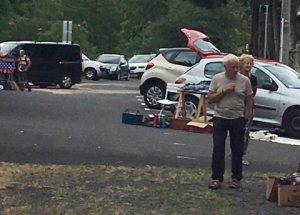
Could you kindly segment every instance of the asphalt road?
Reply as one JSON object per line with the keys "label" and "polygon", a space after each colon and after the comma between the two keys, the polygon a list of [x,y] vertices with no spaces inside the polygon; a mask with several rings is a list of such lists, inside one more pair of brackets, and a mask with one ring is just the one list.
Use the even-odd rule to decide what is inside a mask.
{"label": "asphalt road", "polygon": [[[0,91],[1,102],[0,107],[1,120],[0,125],[0,160],[8,162],[34,163],[71,164],[105,164],[138,166],[139,165],[154,165],[199,167],[210,168],[212,149],[212,135],[165,129],[157,129],[150,127],[126,125],[121,123],[122,113],[126,108],[141,111],[146,117],[151,111],[145,111],[140,101],[138,89],[139,80],[123,81],[116,81],[100,80],[100,81],[84,83],[76,86],[70,90],[33,88],[32,92]],[[294,171],[299,160],[300,148],[296,146],[250,140],[249,148],[247,157],[251,164],[244,170],[271,172],[281,172],[290,173]],[[230,160],[226,158],[228,169],[230,166]],[[227,152],[229,152],[229,144],[227,144]]]}

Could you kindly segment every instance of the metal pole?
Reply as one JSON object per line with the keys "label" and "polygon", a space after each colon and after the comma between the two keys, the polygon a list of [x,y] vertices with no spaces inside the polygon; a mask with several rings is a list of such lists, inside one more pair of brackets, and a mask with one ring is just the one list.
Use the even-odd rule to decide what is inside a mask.
{"label": "metal pole", "polygon": [[283,27],[283,44],[282,59],[282,63],[288,65],[289,63],[289,53],[291,48],[290,45],[291,44],[290,37],[290,18],[291,4],[291,0],[282,0],[282,7],[281,16],[284,20]]}
{"label": "metal pole", "polygon": [[264,58],[266,58],[267,48],[267,37],[268,21],[268,13],[269,5],[265,5],[266,9],[265,18],[265,31],[264,46]]}
{"label": "metal pole", "polygon": [[280,44],[279,57],[279,61],[282,62],[283,54],[283,37],[284,23],[284,18],[282,18],[281,20],[281,24],[280,39]]}

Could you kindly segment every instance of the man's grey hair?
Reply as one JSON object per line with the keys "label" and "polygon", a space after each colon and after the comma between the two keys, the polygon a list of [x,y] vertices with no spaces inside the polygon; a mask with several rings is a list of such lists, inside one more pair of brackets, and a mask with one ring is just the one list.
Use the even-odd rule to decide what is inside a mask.
{"label": "man's grey hair", "polygon": [[232,61],[233,60],[237,62],[239,62],[239,58],[235,55],[233,54],[230,54],[226,55],[223,59],[223,64],[226,65],[228,61]]}

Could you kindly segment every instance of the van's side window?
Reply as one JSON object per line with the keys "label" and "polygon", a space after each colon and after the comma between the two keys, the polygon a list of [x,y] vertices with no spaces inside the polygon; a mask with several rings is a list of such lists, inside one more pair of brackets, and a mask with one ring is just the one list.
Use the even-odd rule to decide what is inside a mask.
{"label": "van's side window", "polygon": [[51,59],[55,58],[57,46],[51,45],[37,44],[39,45],[35,45],[35,55],[39,56],[40,59]]}
{"label": "van's side window", "polygon": [[65,45],[60,45],[58,48],[58,54],[60,57],[61,61],[78,61],[78,56],[75,56],[77,55],[72,53],[77,53],[81,52],[77,50],[78,48],[77,46]]}

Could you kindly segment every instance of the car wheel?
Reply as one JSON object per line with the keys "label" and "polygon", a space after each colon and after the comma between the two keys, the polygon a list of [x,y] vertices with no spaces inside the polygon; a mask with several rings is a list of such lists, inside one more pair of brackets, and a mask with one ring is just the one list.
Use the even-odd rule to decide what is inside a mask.
{"label": "car wheel", "polygon": [[70,89],[72,87],[73,83],[72,78],[68,75],[63,75],[61,78],[60,82],[59,84],[60,88],[65,89]]}
{"label": "car wheel", "polygon": [[96,70],[92,68],[89,68],[85,70],[85,78],[88,80],[97,80],[97,74]]}
{"label": "car wheel", "polygon": [[130,72],[128,72],[127,75],[128,76],[124,79],[127,81],[131,80],[130,79]]}
{"label": "car wheel", "polygon": [[121,77],[121,73],[119,72],[118,71],[117,76],[117,78],[115,79],[120,81],[122,78]]}
{"label": "car wheel", "polygon": [[186,95],[185,100],[185,105],[186,117],[189,118],[194,118],[196,113],[199,99],[197,97],[189,95]]}
{"label": "car wheel", "polygon": [[[186,117],[189,118],[194,118],[196,113],[199,99],[197,97],[190,95],[185,95],[185,105]],[[173,114],[175,114],[176,110],[176,106],[174,106],[170,109]],[[179,116],[182,116],[182,113],[179,113]]]}
{"label": "car wheel", "polygon": [[286,116],[284,120],[284,125],[285,133],[290,136],[296,138],[300,138],[300,110],[294,109],[295,110],[291,110]]}
{"label": "car wheel", "polygon": [[146,86],[144,97],[145,104],[150,108],[154,108],[156,109],[161,107],[161,105],[156,101],[163,99],[164,99],[166,90],[166,85],[159,83],[151,83]]}

